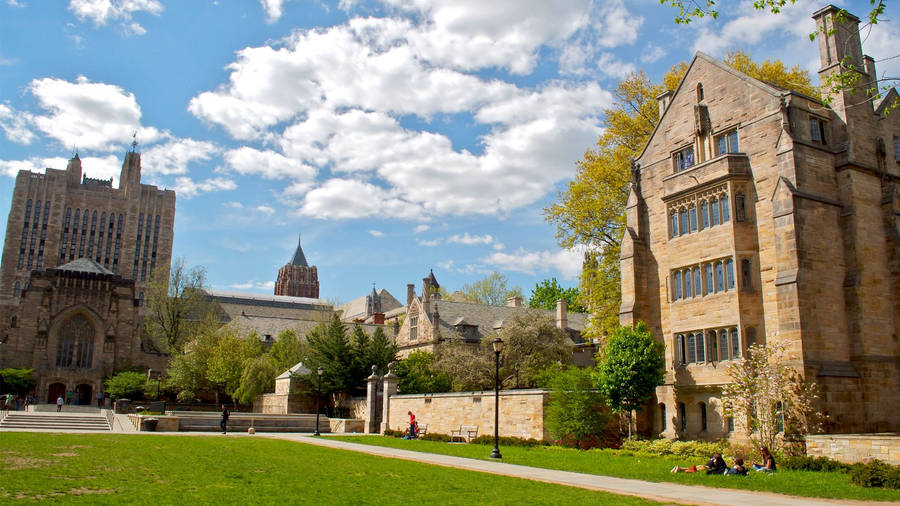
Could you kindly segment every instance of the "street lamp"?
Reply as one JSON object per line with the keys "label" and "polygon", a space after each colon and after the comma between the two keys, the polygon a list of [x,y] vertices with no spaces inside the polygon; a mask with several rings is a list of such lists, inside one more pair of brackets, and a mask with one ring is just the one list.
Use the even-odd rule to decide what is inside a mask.
{"label": "street lamp", "polygon": [[519,385],[519,365],[518,361],[515,365],[515,371],[516,385],[516,389],[520,388]]}
{"label": "street lamp", "polygon": [[316,408],[316,425],[315,429],[314,436],[320,436],[319,427],[319,400],[321,393],[321,379],[324,372],[322,367],[318,367],[316,372],[318,378],[317,385]]}
{"label": "street lamp", "polygon": [[490,458],[495,459],[501,459],[502,457],[498,447],[499,439],[499,391],[500,387],[499,368],[499,360],[503,345],[503,341],[498,337],[493,340],[492,344],[495,355],[495,412],[494,435],[494,447],[490,455]]}

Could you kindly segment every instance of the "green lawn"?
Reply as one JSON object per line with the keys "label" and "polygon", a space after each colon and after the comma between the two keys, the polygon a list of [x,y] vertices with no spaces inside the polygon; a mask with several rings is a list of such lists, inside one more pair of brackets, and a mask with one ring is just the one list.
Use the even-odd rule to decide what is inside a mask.
{"label": "green lawn", "polygon": [[[900,501],[900,490],[857,487],[851,484],[848,475],[840,473],[789,471],[782,470],[772,474],[751,472],[747,477],[697,474],[669,473],[674,465],[704,464],[707,459],[687,459],[679,457],[635,456],[616,450],[598,450],[582,451],[558,447],[500,447],[504,462],[529,466],[659,482],[672,482],[686,484],[773,492],[799,496],[827,498],[884,501]],[[487,460],[493,445],[455,444],[377,436],[335,436],[335,438],[344,441]]]}
{"label": "green lawn", "polygon": [[273,439],[240,437],[89,434],[0,433],[0,504],[15,500],[95,503],[192,504],[417,504],[422,503],[445,504],[641,504],[649,502],[635,498],[519,479],[434,466]]}

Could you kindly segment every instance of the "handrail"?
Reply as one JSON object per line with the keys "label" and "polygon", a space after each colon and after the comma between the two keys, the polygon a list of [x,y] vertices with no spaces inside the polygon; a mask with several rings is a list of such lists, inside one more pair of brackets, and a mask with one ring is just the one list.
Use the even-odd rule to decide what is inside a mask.
{"label": "handrail", "polygon": [[107,421],[110,429],[110,431],[114,431],[114,425],[116,418],[115,419],[115,414],[113,410],[107,408],[106,410],[105,408]]}

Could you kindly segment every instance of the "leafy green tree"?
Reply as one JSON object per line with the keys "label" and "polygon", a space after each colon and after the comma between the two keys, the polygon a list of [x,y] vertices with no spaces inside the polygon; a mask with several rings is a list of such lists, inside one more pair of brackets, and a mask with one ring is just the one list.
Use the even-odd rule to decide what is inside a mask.
{"label": "leafy green tree", "polygon": [[567,303],[568,310],[575,312],[585,312],[585,307],[581,304],[579,291],[577,287],[562,288],[555,277],[550,279],[546,279],[536,284],[529,299],[529,306],[533,308],[537,308],[549,310],[556,310],[558,299],[564,299]]}
{"label": "leafy green tree", "polygon": [[[696,19],[700,19],[705,17],[718,18],[719,13],[718,6],[721,0],[660,0],[661,4],[668,5],[678,10],[678,14],[675,18],[675,22],[679,24],[688,24]],[[757,10],[767,10],[773,14],[779,14],[783,8],[789,4],[794,4],[796,0],[754,0],[752,5]],[[884,13],[887,3],[883,0],[868,0],[872,8],[868,15],[868,24],[877,24]],[[845,16],[847,11],[843,11]]]}
{"label": "leafy green tree", "polygon": [[568,367],[551,373],[549,380],[551,390],[550,399],[547,409],[547,422],[551,435],[556,439],[583,449],[595,445],[602,436],[609,419],[603,397],[594,387],[591,375],[591,370],[574,367]]}
{"label": "leafy green tree", "polygon": [[159,268],[155,269],[147,290],[146,309],[143,331],[150,339],[150,343],[154,348],[174,353],[180,353],[185,343],[204,325],[204,321],[212,317],[214,307],[205,290],[205,268],[199,267],[187,270],[184,259],[178,258],[173,261],[170,270]]}
{"label": "leafy green tree", "polygon": [[394,371],[399,378],[398,387],[400,392],[404,394],[414,394],[447,392],[451,390],[451,379],[444,373],[434,370],[435,354],[423,351],[411,352],[407,358],[398,362]]}
{"label": "leafy green tree", "polygon": [[632,425],[631,416],[632,411],[640,411],[648,401],[655,388],[663,383],[665,361],[663,345],[656,341],[644,322],[639,321],[635,327],[619,326],[611,335],[598,353],[598,362],[594,375],[595,385],[615,414],[624,414],[628,422],[628,433],[630,438]]}
{"label": "leafy green tree", "polygon": [[4,393],[25,394],[31,391],[35,387],[36,383],[34,376],[34,370],[27,368],[5,368],[0,370],[0,393]]}
{"label": "leafy green tree", "polygon": [[214,350],[221,336],[218,331],[218,322],[213,319],[206,319],[205,325],[194,328],[192,334],[182,348],[182,352],[173,354],[170,360],[167,372],[167,388],[174,390],[177,394],[178,399],[184,402],[195,399],[200,392],[212,389],[213,386],[208,377],[208,365]]}
{"label": "leafy green tree", "polygon": [[775,85],[782,88],[792,90],[813,97],[819,97],[819,92],[811,83],[809,72],[798,65],[789,68],[779,60],[766,60],[762,63],[754,62],[749,54],[743,50],[729,51],[723,62],[730,67],[756,79]]}
{"label": "leafy green tree", "polygon": [[148,382],[146,374],[134,371],[125,371],[117,374],[109,378],[105,381],[105,389],[112,399],[143,399],[145,396],[145,389]]}
{"label": "leafy green tree", "polygon": [[513,297],[522,297],[522,292],[521,288],[517,286],[513,287],[508,287],[508,280],[506,276],[497,272],[493,272],[488,276],[480,280],[475,281],[471,284],[465,283],[461,291],[469,301],[490,305],[501,306],[506,304],[508,298]]}
{"label": "leafy green tree", "polygon": [[216,387],[217,391],[221,390],[234,399],[235,395],[241,384],[241,377],[246,364],[263,353],[263,347],[255,332],[244,338],[237,335],[235,331],[228,327],[220,329],[220,336],[212,350],[207,365],[207,378],[212,385]]}
{"label": "leafy green tree", "polygon": [[241,373],[240,384],[234,395],[235,399],[242,404],[250,404],[261,394],[274,392],[274,380],[282,370],[277,366],[273,357],[268,353],[259,356],[249,360],[245,365]]}
{"label": "leafy green tree", "polygon": [[329,323],[321,323],[308,333],[307,337],[308,349],[308,355],[304,361],[311,372],[306,379],[312,385],[317,385],[316,369],[320,367],[324,370],[321,381],[321,392],[328,394],[342,392],[351,392],[360,387],[359,374],[357,367],[358,362],[355,358],[347,332],[346,326],[342,323],[337,314],[333,314]]}
{"label": "leafy green tree", "polygon": [[[485,338],[484,342],[489,344],[496,336],[504,341],[503,349],[501,357],[502,361],[501,377],[508,377],[514,374],[514,367],[519,364],[519,386],[530,387],[535,386],[540,372],[552,365],[570,363],[572,358],[572,344],[564,332],[556,327],[554,319],[535,311],[517,314],[505,322],[503,328],[496,333]],[[489,361],[493,362],[493,351],[488,349]]]}
{"label": "leafy green tree", "polygon": [[303,349],[301,341],[294,329],[286,329],[279,334],[276,341],[268,351],[268,355],[277,369],[282,372],[292,367],[303,360]]}
{"label": "leafy green tree", "polygon": [[444,374],[451,379],[451,391],[470,391],[492,389],[495,381],[495,373],[494,354],[489,343],[484,346],[469,344],[458,338],[450,338],[441,343],[433,367],[435,372]]}
{"label": "leafy green tree", "polygon": [[398,348],[395,342],[386,336],[382,328],[376,328],[363,353],[364,377],[367,377],[371,372],[371,366],[376,365],[376,374],[385,374],[389,363],[396,361]]}

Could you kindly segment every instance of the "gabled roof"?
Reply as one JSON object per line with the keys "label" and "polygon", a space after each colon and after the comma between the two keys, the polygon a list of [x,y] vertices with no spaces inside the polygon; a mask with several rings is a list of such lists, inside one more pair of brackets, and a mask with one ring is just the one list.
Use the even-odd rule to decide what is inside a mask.
{"label": "gabled roof", "polygon": [[[349,321],[361,317],[367,316],[367,296],[363,296],[352,300],[335,308],[335,310],[342,311],[341,317],[343,321]],[[381,300],[381,306],[382,312],[387,313],[401,307],[406,308],[396,298],[385,289],[381,289],[376,291]]]}
{"label": "gabled roof", "polygon": [[[526,307],[494,306],[478,303],[458,302],[443,300],[432,300],[432,311],[437,310],[440,318],[439,327],[442,332],[454,330],[457,325],[478,327],[479,334],[483,337],[501,328],[517,314],[539,313],[555,321],[556,317],[556,312],[552,310],[537,309]],[[568,312],[567,317],[568,329],[580,332],[585,328],[586,318],[585,313]]]}
{"label": "gabled roof", "polygon": [[304,375],[312,373],[302,362],[300,362],[283,373],[275,379],[288,379],[295,375]]}
{"label": "gabled roof", "polygon": [[110,275],[116,275],[93,260],[85,257],[82,257],[77,259],[56,268],[63,271],[92,273]]}
{"label": "gabled roof", "polygon": [[295,252],[290,263],[296,266],[309,267],[301,246],[300,236],[298,234],[298,244]]}

